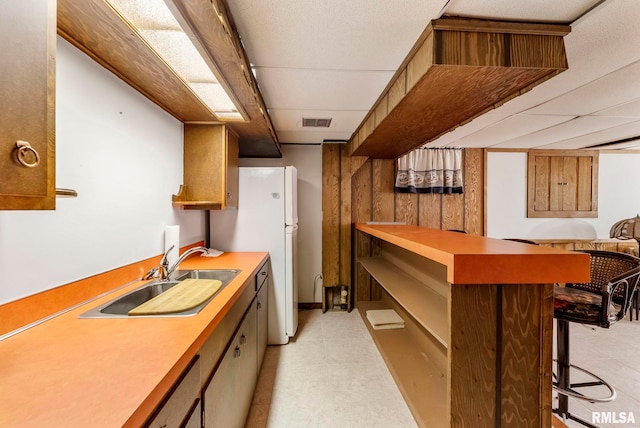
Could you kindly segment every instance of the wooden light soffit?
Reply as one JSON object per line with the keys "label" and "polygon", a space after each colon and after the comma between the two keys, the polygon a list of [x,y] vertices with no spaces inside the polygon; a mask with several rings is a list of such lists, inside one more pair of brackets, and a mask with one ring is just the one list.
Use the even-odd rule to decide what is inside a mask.
{"label": "wooden light soffit", "polygon": [[[216,118],[197,98],[180,78],[173,73],[166,65],[117,15],[103,0],[58,0],[57,24],[58,34],[179,120],[186,123],[219,123]],[[226,122],[240,135],[240,156],[281,157],[280,146],[265,106],[227,8],[222,0],[173,0],[174,5],[182,14],[223,77],[223,84],[235,97],[250,119],[246,122]]]}
{"label": "wooden light soffit", "polygon": [[431,21],[375,104],[351,138],[352,156],[366,156],[374,158],[396,158],[483,114],[524,93],[568,68],[563,37],[571,31],[568,25],[522,23],[458,18],[443,18]]}

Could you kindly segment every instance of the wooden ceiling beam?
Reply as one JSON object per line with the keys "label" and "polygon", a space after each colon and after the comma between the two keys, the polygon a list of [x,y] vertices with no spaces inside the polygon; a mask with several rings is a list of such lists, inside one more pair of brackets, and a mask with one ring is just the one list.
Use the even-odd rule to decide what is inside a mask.
{"label": "wooden ceiling beam", "polygon": [[444,18],[431,21],[392,79],[352,137],[353,156],[366,156],[374,158],[396,158],[497,107],[568,68],[563,37],[570,32],[570,27],[565,25],[520,23],[457,18]]}

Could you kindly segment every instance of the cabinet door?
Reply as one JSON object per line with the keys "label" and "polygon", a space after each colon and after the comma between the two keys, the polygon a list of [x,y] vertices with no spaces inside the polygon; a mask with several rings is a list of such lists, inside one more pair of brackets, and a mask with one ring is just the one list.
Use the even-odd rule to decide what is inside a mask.
{"label": "cabinet door", "polygon": [[208,125],[184,124],[184,135],[183,183],[178,194],[173,195],[173,205],[188,209],[196,209],[219,210],[231,206],[237,206],[238,196],[238,136],[225,125]]}
{"label": "cabinet door", "polygon": [[204,427],[233,428],[242,428],[244,424],[249,411],[257,377],[256,358],[256,338],[255,334],[256,322],[255,300],[254,300],[224,356],[204,394]]}
{"label": "cabinet door", "polygon": [[[55,209],[55,203],[55,56],[56,32],[56,0],[22,0],[0,2],[0,39],[3,45],[0,61],[0,144],[0,209]],[[25,147],[18,149],[18,142]]]}
{"label": "cabinet door", "polygon": [[598,153],[593,151],[546,151],[530,150],[528,157],[528,217],[597,217]]}
{"label": "cabinet door", "polygon": [[225,207],[238,207],[238,201],[239,195],[238,191],[239,187],[239,166],[238,162],[239,154],[239,143],[238,136],[231,130],[227,127],[227,157],[226,180],[227,195]]}
{"label": "cabinet door", "polygon": [[268,330],[268,310],[267,306],[268,298],[268,279],[264,282],[259,290],[256,300],[257,323],[257,371],[260,372],[267,344]]}
{"label": "cabinet door", "polygon": [[199,420],[200,408],[199,402],[200,382],[200,361],[197,356],[179,382],[172,391],[169,397],[149,423],[144,426],[149,427],[155,427],[159,428],[166,427],[191,426]]}

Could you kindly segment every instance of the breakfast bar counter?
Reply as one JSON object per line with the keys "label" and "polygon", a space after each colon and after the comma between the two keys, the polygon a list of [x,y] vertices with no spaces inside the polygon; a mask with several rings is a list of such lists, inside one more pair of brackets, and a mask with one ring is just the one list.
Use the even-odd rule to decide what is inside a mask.
{"label": "breakfast bar counter", "polygon": [[[589,281],[589,255],[503,240],[414,226],[391,224],[356,224],[356,304],[419,425],[426,427],[550,427],[552,418],[552,385],[553,287],[555,283]],[[406,321],[403,329],[374,329],[367,320],[366,311],[374,309],[393,309]]]}

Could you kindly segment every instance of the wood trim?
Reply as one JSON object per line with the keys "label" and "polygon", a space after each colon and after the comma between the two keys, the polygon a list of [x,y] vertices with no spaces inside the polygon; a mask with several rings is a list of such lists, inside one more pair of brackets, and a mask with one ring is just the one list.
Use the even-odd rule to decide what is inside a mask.
{"label": "wood trim", "polygon": [[[0,336],[85,301],[142,277],[147,271],[159,264],[162,255],[159,255],[79,280],[4,304],[0,306],[0,318],[3,322],[0,326]],[[201,241],[181,248],[181,252],[198,245],[203,245],[203,241]]]}
{"label": "wood trim", "polygon": [[540,23],[529,23],[506,21],[489,21],[481,19],[469,18],[450,17],[446,19],[432,20],[431,25],[434,30],[462,31],[473,32],[506,33],[511,34],[545,35],[564,36],[570,33],[571,29],[569,25],[548,24]]}

